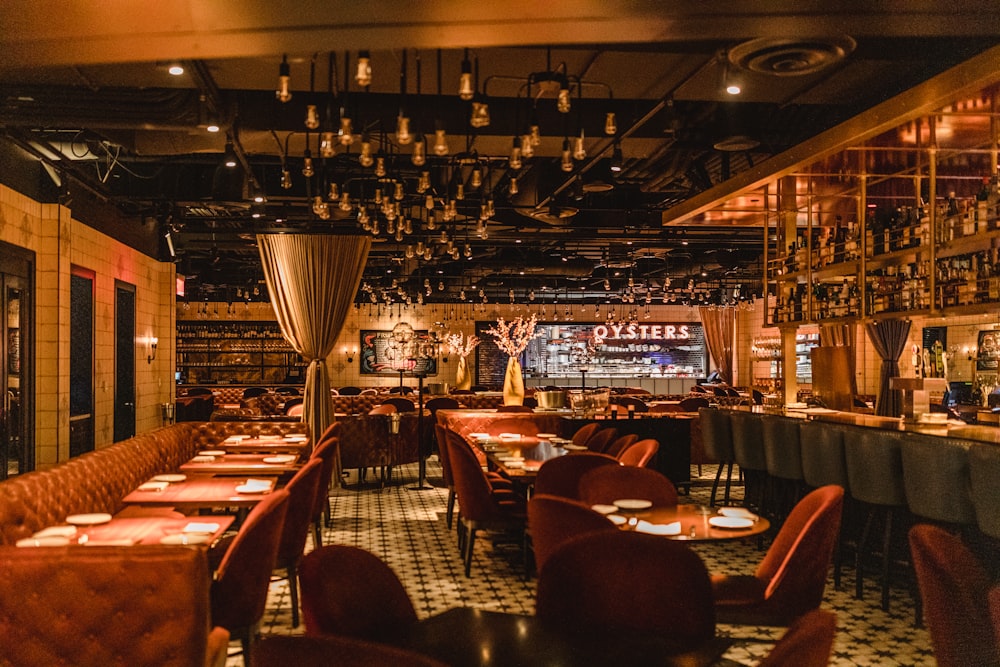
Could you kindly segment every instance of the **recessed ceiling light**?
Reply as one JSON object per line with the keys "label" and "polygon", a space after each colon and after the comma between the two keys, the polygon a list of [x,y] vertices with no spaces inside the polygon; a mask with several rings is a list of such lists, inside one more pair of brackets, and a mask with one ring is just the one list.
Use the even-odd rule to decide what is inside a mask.
{"label": "recessed ceiling light", "polygon": [[174,63],[168,66],[168,73],[174,76],[179,76],[184,74],[185,70],[183,66],[176,63]]}

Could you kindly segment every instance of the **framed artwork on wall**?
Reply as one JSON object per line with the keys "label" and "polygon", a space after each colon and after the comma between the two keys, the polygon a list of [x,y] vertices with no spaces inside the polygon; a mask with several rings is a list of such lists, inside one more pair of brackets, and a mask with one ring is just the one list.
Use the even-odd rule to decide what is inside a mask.
{"label": "framed artwork on wall", "polygon": [[398,375],[400,371],[410,374],[432,376],[437,375],[437,353],[439,345],[436,336],[426,330],[416,330],[408,322],[399,322],[390,330],[360,330],[360,374],[365,375]]}
{"label": "framed artwork on wall", "polygon": [[978,332],[978,342],[976,360],[976,371],[996,372],[1000,363],[1000,331],[990,330],[982,330]]}

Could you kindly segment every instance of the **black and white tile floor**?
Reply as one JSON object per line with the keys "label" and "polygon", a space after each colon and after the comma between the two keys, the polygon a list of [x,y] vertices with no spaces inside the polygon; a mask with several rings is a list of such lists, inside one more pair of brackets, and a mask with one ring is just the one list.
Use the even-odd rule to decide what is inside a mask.
{"label": "black and white tile floor", "polygon": [[[440,469],[432,458],[428,463],[428,489],[416,489],[416,465],[400,468],[396,483],[381,490],[374,484],[358,486],[354,476],[347,478],[347,486],[332,493],[332,526],[325,531],[324,542],[360,546],[378,555],[393,568],[405,584],[420,617],[434,615],[457,605],[514,613],[534,613],[534,580],[525,580],[519,550],[509,545],[492,545],[489,539],[478,540],[471,578],[464,578],[453,530],[446,528],[445,515],[447,492],[440,485]],[[823,607],[838,612],[838,629],[831,666],[922,666],[935,664],[926,629],[914,627],[914,605],[911,595],[902,587],[892,593],[890,612],[880,610],[878,585],[868,577],[865,600],[855,600],[853,569],[844,567],[841,589],[836,591],[830,579]],[[750,573],[763,555],[753,543],[731,542],[696,547],[711,572]],[[302,627],[292,630],[287,585],[281,580],[271,584],[268,606],[261,628],[264,634],[292,634],[302,632]],[[755,665],[773,644],[741,640],[726,653],[725,665]],[[719,634],[756,639],[779,637],[783,630],[719,625]],[[690,496],[682,496],[682,502],[706,502],[714,468],[706,465]],[[235,667],[242,664],[242,657],[232,656],[226,666]],[[231,653],[239,647],[233,643]]]}

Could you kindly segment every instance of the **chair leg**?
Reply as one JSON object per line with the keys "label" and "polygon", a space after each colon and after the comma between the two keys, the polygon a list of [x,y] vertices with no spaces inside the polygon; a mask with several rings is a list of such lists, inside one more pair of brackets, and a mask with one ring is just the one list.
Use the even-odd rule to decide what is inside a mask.
{"label": "chair leg", "polygon": [[469,526],[468,529],[468,534],[466,539],[465,560],[464,567],[465,565],[465,575],[468,579],[470,577],[476,532],[476,527]]}
{"label": "chair leg", "polygon": [[888,611],[890,604],[890,571],[891,555],[890,551],[893,515],[892,508],[888,508],[886,512],[885,525],[883,537],[882,570],[882,595],[881,604],[883,611]]}
{"label": "chair leg", "polygon": [[318,548],[323,546],[322,536],[322,532],[320,524],[320,519],[318,516],[313,522],[313,536],[314,548]]}
{"label": "chair leg", "polygon": [[[715,506],[716,502],[716,497],[718,488],[723,470],[723,465],[724,464],[720,463],[717,468],[717,472],[715,476],[710,496],[710,502],[709,506]],[[699,474],[700,477],[700,471]]]}
{"label": "chair leg", "polygon": [[[729,461],[727,465],[726,483],[724,493],[724,504],[729,506],[730,500],[731,485],[732,479],[733,465],[733,461]],[[720,463],[720,471],[721,469],[722,463]]]}
{"label": "chair leg", "polygon": [[446,518],[446,525],[450,530],[452,527],[456,496],[454,489],[450,489],[448,496]]}
{"label": "chair leg", "polygon": [[292,618],[292,628],[297,628],[299,624],[299,610],[297,572],[296,564],[293,562],[287,565],[286,572],[288,580],[290,599]]}
{"label": "chair leg", "polygon": [[855,560],[856,579],[855,594],[856,599],[863,599],[863,556],[868,537],[874,517],[874,509],[870,509],[868,514],[856,547]]}

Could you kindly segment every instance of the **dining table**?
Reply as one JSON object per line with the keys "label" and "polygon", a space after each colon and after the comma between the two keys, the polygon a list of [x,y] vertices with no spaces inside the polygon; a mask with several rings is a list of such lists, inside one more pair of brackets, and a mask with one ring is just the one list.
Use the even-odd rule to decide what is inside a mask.
{"label": "dining table", "polygon": [[296,472],[302,465],[300,455],[296,453],[275,454],[269,453],[234,454],[227,453],[220,455],[197,455],[179,467],[180,473],[191,474],[228,475],[285,475]]}
{"label": "dining table", "polygon": [[113,515],[97,513],[68,516],[66,523],[45,528],[18,542],[18,546],[54,546],[75,545],[102,546],[123,546],[163,544],[193,546],[200,545],[209,546],[219,539],[233,524],[237,517],[230,515],[214,515],[209,518],[194,518],[182,515],[148,514],[126,513]]}
{"label": "dining table", "polygon": [[278,436],[245,437],[241,436],[231,436],[225,440],[204,450],[207,451],[224,451],[228,453],[259,453],[282,454],[300,453],[308,449],[310,443],[308,437],[302,436],[283,437]]}
{"label": "dining table", "polygon": [[483,437],[488,434],[470,434],[469,441],[484,453],[491,468],[500,472],[518,484],[532,485],[541,466],[547,461],[571,453],[571,448],[576,449],[570,441],[555,437],[551,438],[537,435],[505,434]]}
{"label": "dining table", "polygon": [[548,667],[555,664],[564,667],[590,667],[594,665],[682,667],[713,664],[729,647],[732,641],[721,637],[714,638],[695,650],[680,652],[668,640],[652,635],[640,638],[612,633],[583,632],[569,625],[555,626],[546,623],[537,617],[458,607],[416,622],[396,643],[451,665],[482,667],[516,665],[520,667]]}
{"label": "dining table", "polygon": [[[135,505],[151,507],[170,507],[185,512],[231,507],[244,508],[251,508],[275,488],[278,480],[277,476],[254,476],[252,480],[241,477],[196,475],[190,475],[181,481],[169,483],[161,487],[152,487],[153,482],[148,482],[127,494],[121,501],[126,505]],[[260,484],[250,484],[250,482],[260,482]]]}
{"label": "dining table", "polygon": [[684,503],[673,506],[657,506],[630,509],[626,506],[642,499],[623,499],[614,505],[598,505],[593,508],[607,514],[612,521],[622,529],[653,534],[680,541],[709,542],[746,539],[760,535],[768,531],[770,527],[769,520],[740,507],[726,507],[720,508]]}

